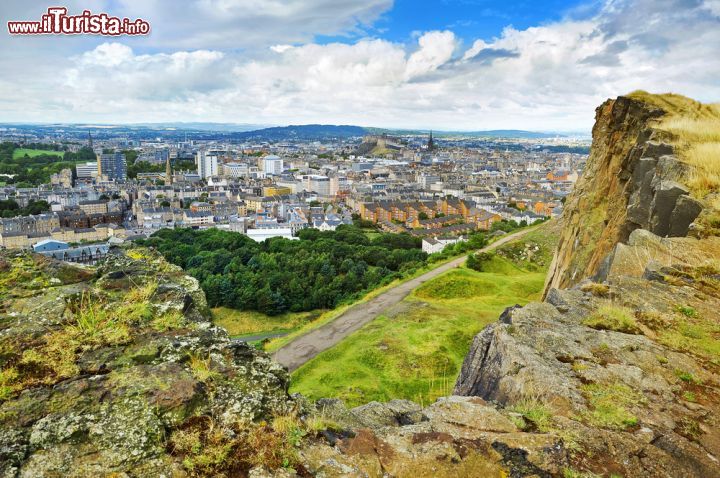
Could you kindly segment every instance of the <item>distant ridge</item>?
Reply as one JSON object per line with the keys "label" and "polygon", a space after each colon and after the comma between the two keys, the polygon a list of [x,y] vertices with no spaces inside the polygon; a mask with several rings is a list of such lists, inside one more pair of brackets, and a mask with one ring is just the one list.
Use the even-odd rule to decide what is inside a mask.
{"label": "distant ridge", "polygon": [[368,129],[362,127],[347,125],[329,125],[312,124],[308,125],[293,125],[282,127],[273,127],[252,131],[236,133],[231,136],[234,139],[250,139],[274,141],[293,140],[343,139],[366,136],[369,132]]}
{"label": "distant ridge", "polygon": [[[438,138],[449,137],[495,138],[526,139],[543,139],[561,137],[565,137],[568,135],[557,133],[536,132],[523,130],[514,130],[494,130],[472,131],[433,131],[433,135]],[[399,135],[416,135],[429,134],[430,130],[414,130],[410,129],[406,130],[395,130],[389,129],[367,128],[375,134],[385,133]]]}
{"label": "distant ridge", "polygon": [[[34,129],[49,131],[60,129],[66,131],[76,131],[85,136],[87,131],[92,131],[107,137],[117,134],[125,134],[129,137],[140,138],[148,134],[155,134],[159,137],[180,137],[187,133],[196,139],[226,139],[243,141],[250,140],[260,141],[325,140],[358,138],[368,135],[388,134],[394,136],[427,136],[431,131],[422,129],[396,129],[342,125],[315,124],[280,126],[271,126],[255,124],[188,122],[143,123],[127,124],[93,123],[0,123],[0,127],[9,127],[21,130]],[[433,135],[440,139],[459,138],[482,139],[546,139],[575,136],[571,133],[541,132],[508,129],[508,130],[461,131],[433,131]]]}

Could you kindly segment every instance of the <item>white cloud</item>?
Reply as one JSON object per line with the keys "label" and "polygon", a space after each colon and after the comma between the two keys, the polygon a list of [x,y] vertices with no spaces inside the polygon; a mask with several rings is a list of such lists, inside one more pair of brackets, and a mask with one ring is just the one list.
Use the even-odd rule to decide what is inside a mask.
{"label": "white cloud", "polygon": [[410,79],[433,71],[450,60],[456,47],[456,40],[453,32],[447,31],[433,31],[425,34],[419,37],[418,41],[419,45],[419,50],[413,53],[408,59],[406,69],[405,78]]}
{"label": "white cloud", "polygon": [[[293,39],[306,37],[305,27],[276,36],[280,27],[295,28],[301,17],[328,3],[320,0],[309,2],[203,0],[192,5],[203,16],[218,15],[219,32],[228,32],[232,23],[224,17],[247,21],[247,8],[253,8],[252,18],[273,18],[278,25],[268,29],[250,28],[245,44],[264,45],[250,50],[226,49],[214,36],[192,42],[205,49],[172,49],[166,52],[145,52],[133,41],[96,43],[79,54],[65,54],[44,62],[32,58],[38,75],[19,75],[29,67],[7,69],[0,82],[0,121],[23,120],[46,121],[101,120],[110,122],[183,121],[216,121],[272,123],[352,123],[365,125],[446,129],[520,128],[544,130],[590,128],[596,106],[605,99],[640,88],[656,92],[675,91],[706,101],[720,101],[720,58],[720,23],[717,0],[703,4],[695,0],[614,0],[589,19],[564,21],[520,30],[508,26],[497,39],[478,39],[463,51],[453,31],[418,32],[411,46],[368,37],[348,44],[334,43],[322,45]],[[357,3],[348,0],[331,2],[346,15],[331,28],[330,18],[312,20],[320,30],[349,31],[372,19],[387,1]],[[164,0],[146,1],[148,11],[165,6]],[[348,21],[356,11],[360,19]],[[17,54],[12,61],[23,62]]]}

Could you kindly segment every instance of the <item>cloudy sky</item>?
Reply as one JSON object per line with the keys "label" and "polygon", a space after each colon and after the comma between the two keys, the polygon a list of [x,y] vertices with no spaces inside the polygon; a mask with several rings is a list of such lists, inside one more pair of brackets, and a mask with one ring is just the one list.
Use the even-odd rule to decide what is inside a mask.
{"label": "cloudy sky", "polygon": [[[76,122],[121,123],[197,121],[266,124],[325,123],[446,130],[473,130],[510,128],[549,131],[579,131],[591,128],[595,109],[604,99],[639,89],[655,92],[678,92],[705,101],[720,101],[720,0],[511,1],[499,0],[76,0],[48,3],[34,0],[2,0],[0,13],[4,30],[0,35],[0,122]],[[8,35],[5,21],[38,20],[48,6],[61,3],[76,15],[84,10],[146,20],[152,25],[151,35],[143,37],[55,36],[32,37]]]}

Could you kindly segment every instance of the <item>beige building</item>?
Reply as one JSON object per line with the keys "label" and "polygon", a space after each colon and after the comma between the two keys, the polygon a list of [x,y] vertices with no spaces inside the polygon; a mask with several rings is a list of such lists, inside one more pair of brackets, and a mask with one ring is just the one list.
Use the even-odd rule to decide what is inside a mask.
{"label": "beige building", "polygon": [[108,203],[105,201],[81,201],[79,204],[79,208],[88,215],[95,214],[106,214],[108,211]]}
{"label": "beige building", "polygon": [[69,243],[90,242],[98,242],[105,241],[111,237],[124,235],[125,229],[119,226],[112,224],[100,224],[90,228],[84,228],[78,229],[58,227],[49,233],[0,233],[0,246],[9,249],[18,249],[29,248],[41,241],[48,239],[54,239]]}

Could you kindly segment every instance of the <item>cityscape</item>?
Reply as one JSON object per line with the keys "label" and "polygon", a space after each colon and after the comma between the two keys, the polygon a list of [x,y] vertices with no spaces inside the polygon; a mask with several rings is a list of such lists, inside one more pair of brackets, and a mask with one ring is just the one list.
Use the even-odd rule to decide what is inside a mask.
{"label": "cityscape", "polygon": [[26,155],[35,160],[80,154],[89,159],[65,163],[34,184],[16,180],[14,174],[3,174],[2,199],[6,205],[0,225],[0,246],[10,249],[22,248],[94,262],[105,246],[148,237],[162,228],[216,228],[239,232],[259,241],[274,237],[294,238],[305,227],[334,231],[340,224],[352,224],[353,218],[368,221],[383,231],[410,234],[424,239],[423,249],[436,253],[438,238],[449,244],[468,232],[489,230],[494,222],[505,220],[527,225],[561,215],[564,199],[582,173],[590,139],[545,135],[541,138],[464,137],[460,134],[382,134],[301,140],[261,140],[245,141],[192,139],[192,132],[174,131],[182,140],[153,138],[149,131],[146,139],[104,133],[95,139],[90,129],[84,138],[77,130],[69,134],[5,127],[0,132],[0,140],[13,145],[7,154],[16,160]]}

